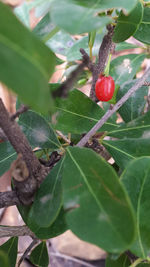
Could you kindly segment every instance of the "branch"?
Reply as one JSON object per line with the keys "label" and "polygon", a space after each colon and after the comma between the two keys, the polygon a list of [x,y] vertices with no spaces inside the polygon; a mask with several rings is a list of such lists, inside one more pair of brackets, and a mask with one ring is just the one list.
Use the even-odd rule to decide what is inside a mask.
{"label": "branch", "polygon": [[[19,155],[21,155],[22,161],[26,164],[24,164],[28,170],[29,175],[28,178],[23,180],[22,182],[14,180],[15,189],[17,193],[19,200],[25,205],[31,204],[33,200],[33,196],[42,180],[44,179],[47,173],[46,172],[46,168],[40,164],[39,160],[36,157],[29,144],[27,139],[21,130],[19,126],[16,121],[12,120],[1,99],[0,100],[0,126],[4,132],[8,139],[11,144]],[[18,164],[17,159],[16,162]],[[17,164],[17,168],[18,170],[18,166]]]}
{"label": "branch", "polygon": [[1,99],[0,100],[0,126],[4,132],[11,144],[14,148],[18,154],[22,154],[24,161],[25,161],[31,175],[35,174],[39,170],[41,166],[38,160],[32,151],[32,149],[29,144],[25,136],[22,132],[19,126],[16,122],[11,120],[9,114],[4,105]]}
{"label": "branch", "polygon": [[18,267],[20,266],[23,261],[28,255],[29,253],[35,245],[39,242],[38,239],[35,238],[27,248],[20,259],[18,263]]}
{"label": "branch", "polygon": [[101,73],[104,71],[106,62],[111,49],[112,49],[113,44],[112,42],[112,38],[114,30],[114,27],[110,25],[107,26],[108,32],[104,37],[101,45],[99,50],[98,63],[99,64],[95,64],[93,72],[93,79],[90,94],[90,98],[94,101],[98,100],[97,99],[95,95],[95,85],[99,75]]}
{"label": "branch", "polygon": [[135,92],[143,85],[145,81],[148,77],[150,74],[150,68],[148,68],[148,69],[140,79],[136,82],[134,86],[132,86],[128,92],[116,103],[112,109],[107,111],[105,114],[95,125],[78,143],[77,146],[79,147],[83,147],[88,141],[103,125],[121,106],[129,99],[131,95]]}
{"label": "branch", "polygon": [[14,120],[18,117],[29,109],[27,106],[23,105],[21,105],[19,109],[13,114],[12,114],[10,118],[12,119],[10,120]]}
{"label": "branch", "polygon": [[82,49],[81,47],[80,52],[82,55],[83,60],[88,63],[86,64],[89,70],[93,73],[94,69],[94,65],[91,60],[89,56],[83,48]]}
{"label": "branch", "polygon": [[21,204],[15,191],[10,191],[6,192],[0,192],[0,208],[6,207],[10,206],[17,205]]}
{"label": "branch", "polygon": [[35,238],[35,236],[28,227],[24,225],[25,226],[0,226],[0,238],[4,237],[19,236],[30,236],[34,238]]}

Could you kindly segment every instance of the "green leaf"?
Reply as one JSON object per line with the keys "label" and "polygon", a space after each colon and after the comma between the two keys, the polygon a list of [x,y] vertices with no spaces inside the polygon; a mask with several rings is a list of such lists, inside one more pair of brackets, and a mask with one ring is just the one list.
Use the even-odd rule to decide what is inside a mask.
{"label": "green leaf", "polygon": [[112,260],[111,257],[107,257],[105,265],[105,267],[129,267],[130,263],[130,261],[127,255],[126,254],[122,254],[117,260]]}
{"label": "green leaf", "polygon": [[83,36],[81,39],[77,40],[69,50],[67,54],[67,60],[70,61],[74,61],[82,58],[82,54],[80,52],[80,48],[83,48],[87,53],[89,52],[88,43],[88,36]]}
{"label": "green leaf", "polygon": [[59,30],[59,28],[54,25],[51,21],[50,13],[47,13],[40,21],[33,30],[33,33],[37,35],[40,38],[44,40],[44,42],[45,42],[54,36]]}
{"label": "green leaf", "polygon": [[[68,227],[66,223],[65,215],[66,215],[64,210],[65,209],[61,208],[59,213],[55,220],[50,226],[46,227],[39,227],[38,224],[37,226],[35,221],[34,226],[34,230],[32,226],[31,229],[39,239],[47,239],[52,238],[59,235],[63,233],[67,230],[68,230]],[[22,218],[26,225],[28,222],[28,218],[31,207],[32,206],[26,206],[18,205],[17,207],[20,214]],[[30,225],[27,226],[30,227]]]}
{"label": "green leaf", "polygon": [[108,24],[111,20],[110,18],[106,17],[107,16],[101,17],[95,16],[96,12],[94,8],[92,8],[92,5],[88,8],[79,5],[76,1],[64,0],[58,1],[60,0],[56,0],[52,2],[51,13],[51,17],[53,22],[62,29],[63,29],[72,34],[79,34],[87,32],[91,32],[93,30],[103,27]]}
{"label": "green leaf", "polygon": [[124,139],[112,141],[112,140],[109,141],[103,140],[103,144],[115,160],[118,165],[119,165],[121,169],[124,169],[128,163],[130,161],[138,157],[143,156],[149,156],[150,154],[150,139],[148,138],[140,138],[136,139]]}
{"label": "green leaf", "polygon": [[121,85],[127,81],[132,79],[135,75],[137,71],[140,67],[145,57],[145,55],[143,54],[128,54],[130,55],[126,55],[118,57],[115,59],[111,61],[110,68],[110,74],[114,79],[116,84]]}
{"label": "green leaf", "polygon": [[129,37],[133,35],[138,28],[140,23],[141,23],[143,15],[143,5],[141,1],[139,0],[133,10],[127,15],[124,14],[122,10],[117,20],[117,25],[116,25],[113,37],[113,41],[117,43],[122,42],[129,38]]}
{"label": "green leaf", "polygon": [[8,258],[7,254],[3,251],[0,250],[0,266],[10,267],[9,259]]}
{"label": "green leaf", "polygon": [[138,29],[134,35],[134,39],[135,38],[140,41],[146,44],[150,44],[150,9],[149,7],[145,7],[144,10],[143,18],[141,23]]}
{"label": "green leaf", "polygon": [[136,266],[138,267],[150,267],[150,264],[145,262],[143,263],[141,263]]}
{"label": "green leaf", "polygon": [[150,218],[150,200],[149,196],[150,188],[150,157],[142,157],[140,158],[135,160],[130,163],[123,173],[121,177],[121,180],[125,187],[127,191],[132,203],[136,213],[137,235],[137,237],[130,249],[135,255],[144,259],[149,255],[150,251],[150,226],[149,222]]}
{"label": "green leaf", "polygon": [[39,18],[43,16],[49,11],[50,11],[51,6],[51,2],[54,0],[48,0],[50,1],[44,0],[35,0],[37,1],[29,2],[30,7],[33,8],[35,7],[35,16]]}
{"label": "green leaf", "polygon": [[130,49],[139,48],[140,46],[125,42],[120,43],[116,44],[115,51],[127,50]]}
{"label": "green leaf", "polygon": [[125,11],[131,11],[135,6],[137,2],[137,0],[131,0],[133,1],[128,0],[124,1],[125,0],[97,0],[99,1],[92,0],[88,1],[82,0],[71,0],[71,2],[74,2],[78,4],[79,5],[83,5],[83,6],[91,8],[92,7],[93,9],[104,10],[114,8],[122,8],[127,10]]}
{"label": "green leaf", "polygon": [[[88,38],[89,37],[85,36],[83,37],[74,43],[72,47],[68,50],[67,56],[67,60],[69,61],[73,61],[78,60],[82,58],[82,56],[80,52],[80,48],[83,48],[89,55]],[[99,50],[100,44],[101,43],[105,33],[104,29],[99,32],[97,32],[93,47],[92,48],[92,52],[93,56],[97,56]]]}
{"label": "green leaf", "polygon": [[150,111],[147,112],[147,113],[132,121],[126,124],[121,125],[121,126],[116,129],[107,133],[109,134],[107,135],[119,138],[149,138],[150,136]]}
{"label": "green leaf", "polygon": [[16,265],[17,254],[18,242],[18,237],[13,237],[11,238],[6,242],[2,245],[0,247],[0,251],[2,251],[6,253],[8,257],[10,264],[9,266],[11,267],[15,267]]}
{"label": "green leaf", "polygon": [[[128,122],[138,117],[143,113],[146,102],[145,96],[147,96],[148,92],[148,88],[147,86],[143,86],[137,90],[123,105],[119,110],[119,113],[125,122]],[[121,86],[118,92],[117,97],[117,101],[123,97],[128,91],[137,81],[138,80],[132,80],[134,81],[130,81]]]}
{"label": "green leaf", "polygon": [[16,159],[17,155],[16,151],[13,148],[10,144],[9,142],[3,142],[1,143],[0,144],[0,176],[4,174],[5,172],[9,170],[11,163]]}
{"label": "green leaf", "polygon": [[30,255],[30,259],[33,264],[39,267],[48,267],[49,262],[49,258],[47,249],[46,242],[44,241],[42,242],[37,246],[33,249]]}
{"label": "green leaf", "polygon": [[85,148],[71,147],[67,149],[67,153],[64,165],[63,181],[64,201],[64,208],[68,210],[66,216],[66,220],[69,227],[78,237],[86,241],[94,244],[109,252],[116,253],[121,252],[129,247],[133,241],[135,232],[134,217],[128,197],[125,192],[113,168],[102,158],[93,151]]}
{"label": "green leaf", "polygon": [[23,132],[24,132],[28,139],[32,147],[49,148],[56,149],[60,148],[60,144],[54,131],[50,124],[44,119],[44,117],[37,113],[33,111],[30,110],[26,112],[19,117],[19,125],[20,125]]}
{"label": "green leaf", "polygon": [[40,187],[36,193],[35,197],[35,201],[33,203],[29,212],[27,225],[34,231],[34,232],[38,230],[37,227],[38,225],[38,228],[43,227],[47,227],[51,225],[55,220],[57,216],[58,215],[62,205],[62,187],[61,183],[62,175],[63,160],[59,161],[52,169],[40,186]]}
{"label": "green leaf", "polygon": [[0,70],[0,80],[4,83],[10,88],[18,94],[21,100],[33,108],[42,112],[47,112],[50,108],[51,99],[49,94],[48,85],[48,81],[50,77],[53,72],[55,64],[55,56],[40,40],[36,39],[32,33],[21,23],[19,21],[7,6],[0,1],[0,16],[1,20],[0,27],[0,63],[1,61]]}
{"label": "green leaf", "polygon": [[72,47],[74,43],[74,40],[69,34],[62,30],[62,31],[57,32],[53,37],[46,42],[47,46],[50,47],[51,50],[55,53],[66,56],[71,46]]}
{"label": "green leaf", "polygon": [[[74,133],[83,133],[89,131],[100,119],[104,114],[104,112],[100,107],[84,94],[78,90],[75,90],[71,91],[67,100],[61,100],[57,106],[56,108],[57,114],[57,123],[55,127],[57,129],[63,131],[67,133],[69,132]],[[101,131],[106,131],[110,130],[110,131],[115,129],[118,127],[110,118],[101,129]]]}
{"label": "green leaf", "polygon": [[56,219],[51,226],[50,226],[46,228],[39,228],[35,233],[36,236],[41,239],[47,239],[55,237],[63,233],[67,230],[68,230],[68,228],[66,222],[65,216],[66,214],[64,210],[62,209],[61,209]]}

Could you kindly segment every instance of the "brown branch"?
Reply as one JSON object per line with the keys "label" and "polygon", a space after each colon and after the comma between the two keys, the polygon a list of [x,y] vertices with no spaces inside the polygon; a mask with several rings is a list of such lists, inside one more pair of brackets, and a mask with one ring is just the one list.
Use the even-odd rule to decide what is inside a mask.
{"label": "brown branch", "polygon": [[88,63],[85,65],[87,66],[89,70],[93,73],[94,69],[94,65],[91,60],[89,56],[83,48],[82,49],[81,47],[80,52],[82,55],[83,61]]}
{"label": "brown branch", "polygon": [[14,181],[15,188],[20,201],[24,204],[27,205],[32,203],[34,194],[36,191],[39,185],[46,175],[46,171],[45,167],[41,165],[39,161],[34,154],[25,136],[21,130],[18,124],[14,120],[12,121],[7,110],[6,109],[1,99],[0,100],[0,126],[4,132],[8,139],[11,144],[19,155],[20,153],[22,157],[22,159],[25,163],[29,172],[29,176],[25,181],[21,182],[19,182],[15,180]]}
{"label": "brown branch", "polygon": [[41,167],[39,162],[38,160],[32,151],[32,149],[29,144],[25,136],[21,130],[19,126],[16,122],[11,120],[9,114],[4,105],[1,99],[0,100],[0,126],[4,132],[8,139],[11,144],[14,148],[18,154],[22,154],[24,161],[25,161],[30,173],[30,175],[36,174],[37,172],[40,168]]}
{"label": "brown branch", "polygon": [[17,205],[21,204],[15,191],[10,191],[6,192],[0,192],[0,208],[6,207],[10,206]]}
{"label": "brown branch", "polygon": [[35,236],[27,226],[23,225],[24,226],[0,226],[0,238],[4,237],[19,236],[30,236],[34,238],[35,238]]}
{"label": "brown branch", "polygon": [[108,110],[104,115],[95,125],[78,143],[77,146],[79,147],[83,147],[88,141],[104,124],[123,104],[129,99],[132,94],[136,91],[144,84],[145,80],[149,77],[150,73],[150,68],[148,68],[148,69],[144,74],[129,90],[113,107],[113,108]]}
{"label": "brown branch", "polygon": [[12,119],[10,120],[14,120],[18,117],[29,109],[27,106],[23,105],[21,105],[19,109],[13,114],[12,114],[10,118]]}

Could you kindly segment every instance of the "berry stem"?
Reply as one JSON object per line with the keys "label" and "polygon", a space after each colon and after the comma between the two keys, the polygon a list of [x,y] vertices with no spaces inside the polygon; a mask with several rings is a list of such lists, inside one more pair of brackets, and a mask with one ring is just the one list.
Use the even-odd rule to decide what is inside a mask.
{"label": "berry stem", "polygon": [[105,76],[109,76],[110,65],[112,54],[110,53],[109,55],[107,64],[104,71]]}

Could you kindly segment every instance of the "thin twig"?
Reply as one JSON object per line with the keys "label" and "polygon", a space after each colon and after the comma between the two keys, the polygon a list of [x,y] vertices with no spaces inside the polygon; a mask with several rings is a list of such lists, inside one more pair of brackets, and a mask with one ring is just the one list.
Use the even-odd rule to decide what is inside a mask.
{"label": "thin twig", "polygon": [[22,104],[18,110],[13,114],[9,117],[11,118],[9,119],[14,120],[18,117],[29,109],[28,107]]}
{"label": "thin twig", "polygon": [[107,111],[105,114],[95,125],[78,143],[77,146],[79,147],[83,147],[88,141],[103,125],[121,106],[129,99],[131,95],[141,87],[150,74],[150,68],[148,68],[148,69],[140,79],[136,82],[134,86],[132,86],[128,92],[116,103],[112,109]]}
{"label": "thin twig", "polygon": [[39,240],[35,238],[34,240],[33,238],[33,240],[26,250],[25,251],[21,257],[18,263],[18,267],[19,267],[24,260],[28,255],[29,253],[32,249],[39,241]]}
{"label": "thin twig", "polygon": [[94,65],[91,60],[89,56],[83,48],[82,49],[81,47],[80,52],[82,55],[83,60],[86,62],[87,62],[87,66],[90,71],[93,72],[94,70]]}
{"label": "thin twig", "polygon": [[72,142],[65,136],[63,136],[65,135],[61,132],[57,130],[56,131],[57,135],[63,139],[66,143],[70,144]]}

